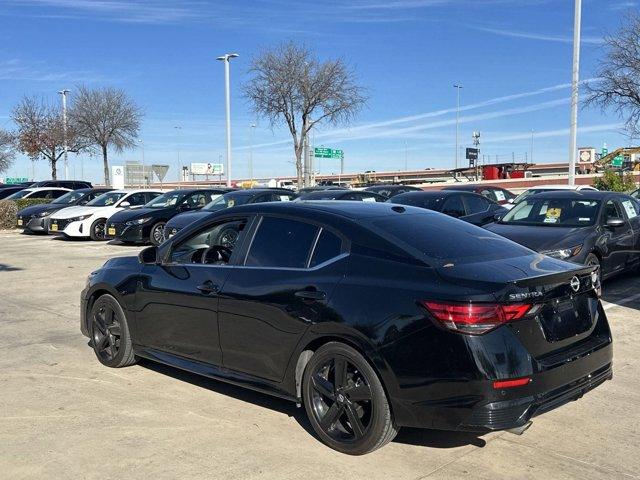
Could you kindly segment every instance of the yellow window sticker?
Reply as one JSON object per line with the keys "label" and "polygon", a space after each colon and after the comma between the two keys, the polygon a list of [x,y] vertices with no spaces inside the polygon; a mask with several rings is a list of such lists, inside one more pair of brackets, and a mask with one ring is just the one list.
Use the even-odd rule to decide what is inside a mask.
{"label": "yellow window sticker", "polygon": [[560,208],[548,208],[546,213],[546,217],[549,218],[559,218],[561,215],[562,209]]}

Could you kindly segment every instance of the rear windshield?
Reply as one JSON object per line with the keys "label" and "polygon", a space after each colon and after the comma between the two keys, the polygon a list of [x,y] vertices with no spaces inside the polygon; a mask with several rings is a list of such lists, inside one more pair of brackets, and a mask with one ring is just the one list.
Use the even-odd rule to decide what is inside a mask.
{"label": "rear windshield", "polygon": [[556,227],[581,227],[593,225],[597,218],[600,206],[600,201],[592,200],[559,199],[549,198],[540,198],[533,196],[520,202],[501,219],[500,223],[509,224]]}
{"label": "rear windshield", "polygon": [[456,264],[481,262],[530,255],[534,252],[503,237],[471,224],[440,214],[429,213],[425,214],[403,214],[396,216],[389,216],[372,220],[371,224],[374,230],[396,242],[398,246],[414,254],[419,254],[427,257],[434,266],[440,266],[450,263]]}
{"label": "rear windshield", "polygon": [[413,206],[433,210],[440,211],[440,206],[446,198],[442,196],[415,194],[413,193],[407,193],[406,195],[402,194],[391,198],[388,202]]}
{"label": "rear windshield", "polygon": [[222,195],[217,198],[205,206],[202,210],[217,210],[245,204],[250,201],[254,194],[253,192],[248,192],[230,192]]}

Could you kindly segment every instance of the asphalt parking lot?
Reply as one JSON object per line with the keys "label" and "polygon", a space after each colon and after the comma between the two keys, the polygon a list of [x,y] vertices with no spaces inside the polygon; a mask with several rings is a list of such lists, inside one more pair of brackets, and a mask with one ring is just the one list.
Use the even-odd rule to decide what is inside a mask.
{"label": "asphalt parking lot", "polygon": [[168,478],[367,479],[475,478],[580,479],[640,478],[640,275],[625,275],[604,285],[604,299],[615,340],[614,379],[579,400],[535,419],[531,428],[522,436],[502,432],[485,435],[404,429],[390,445],[364,457],[350,457],[329,449],[313,437],[303,410],[288,402],[150,363],[114,371],[100,365],[79,330],[79,295],[88,273],[112,256],[135,255],[140,248],[103,243],[61,240],[0,231],[0,463],[0,477],[9,479],[80,478]]}

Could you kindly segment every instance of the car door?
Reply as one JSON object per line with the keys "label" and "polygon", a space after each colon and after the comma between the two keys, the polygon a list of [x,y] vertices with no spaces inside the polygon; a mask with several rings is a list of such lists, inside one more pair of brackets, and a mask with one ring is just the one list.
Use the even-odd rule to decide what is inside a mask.
{"label": "car door", "polygon": [[500,208],[497,204],[480,195],[467,194],[463,194],[462,198],[465,208],[465,215],[460,218],[475,225],[481,226],[491,222],[494,220],[495,211]]}
{"label": "car door", "polygon": [[344,253],[345,243],[338,233],[320,225],[286,217],[264,216],[259,221],[242,265],[233,268],[222,290],[219,308],[220,339],[225,368],[273,381],[281,381],[293,351],[307,328],[327,314],[324,310],[326,301],[345,272],[346,262]]}
{"label": "car door", "polygon": [[[628,219],[625,215],[621,203],[617,197],[609,197],[605,202],[601,219],[602,228],[604,229],[603,244],[601,247],[603,251],[602,271],[604,276],[607,276],[625,268],[629,257],[629,252],[635,248],[635,241],[634,232]],[[606,222],[610,219],[621,219],[625,222],[619,227],[608,227]]]}
{"label": "car door", "polygon": [[624,212],[630,224],[633,231],[634,241],[634,248],[630,251],[627,259],[628,267],[634,267],[640,264],[640,202],[631,197],[625,196],[619,198]]}
{"label": "car door", "polygon": [[215,365],[222,366],[218,327],[218,313],[219,293],[223,287],[235,260],[233,255],[229,262],[222,264],[204,264],[202,255],[207,249],[219,245],[219,232],[233,225],[240,231],[240,240],[251,217],[245,216],[233,216],[205,226],[184,240],[172,246],[168,258],[158,265],[143,265],[136,295],[136,338],[139,343],[147,347]]}

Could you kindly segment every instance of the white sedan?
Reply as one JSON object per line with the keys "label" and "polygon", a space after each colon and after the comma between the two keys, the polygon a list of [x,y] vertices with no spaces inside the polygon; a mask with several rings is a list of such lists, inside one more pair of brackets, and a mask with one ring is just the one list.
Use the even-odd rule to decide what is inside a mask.
{"label": "white sedan", "polygon": [[28,199],[43,199],[52,200],[60,197],[71,191],[70,189],[58,187],[35,187],[31,188],[26,188],[15,193],[7,197],[7,200]]}
{"label": "white sedan", "polygon": [[94,240],[104,240],[106,223],[108,218],[117,212],[127,208],[139,208],[163,193],[162,190],[146,189],[144,190],[114,190],[99,196],[84,206],[75,206],[62,209],[51,215],[49,225],[49,234],[62,235],[69,237],[90,238]]}

